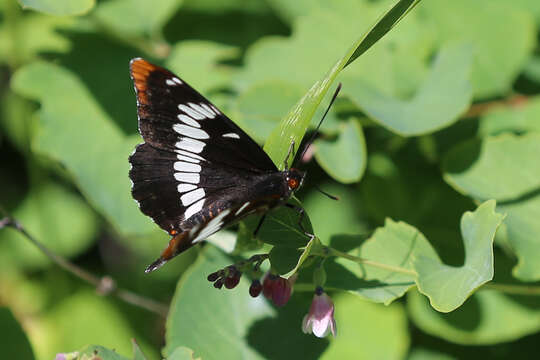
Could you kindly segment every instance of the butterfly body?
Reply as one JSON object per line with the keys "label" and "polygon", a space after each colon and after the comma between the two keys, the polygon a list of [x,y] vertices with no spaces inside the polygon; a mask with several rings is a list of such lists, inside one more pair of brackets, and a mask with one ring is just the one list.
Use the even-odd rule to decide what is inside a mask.
{"label": "butterfly body", "polygon": [[280,171],[262,149],[244,132],[211,103],[172,72],[137,57],[130,62],[130,69],[137,96],[139,131],[145,142],[137,146],[129,160],[132,166],[129,175],[133,184],[132,193],[142,212],[150,217],[171,236],[169,245],[155,262],[148,267],[146,271],[153,271],[178,254],[223,228],[232,224],[253,213],[263,213],[286,202],[303,181],[304,173],[296,169],[287,169]]}

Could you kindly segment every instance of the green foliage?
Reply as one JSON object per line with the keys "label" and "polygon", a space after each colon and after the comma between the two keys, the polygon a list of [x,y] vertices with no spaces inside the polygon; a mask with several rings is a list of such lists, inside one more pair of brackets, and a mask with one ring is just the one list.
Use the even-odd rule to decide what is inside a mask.
{"label": "green foliage", "polygon": [[201,255],[198,262],[187,272],[179,283],[175,295],[171,304],[171,308],[167,323],[167,335],[164,353],[168,357],[180,346],[187,346],[197,349],[196,353],[204,359],[241,358],[256,358],[256,353],[248,344],[246,331],[259,319],[272,315],[276,312],[260,298],[253,299],[246,295],[248,287],[247,280],[243,279],[235,290],[230,292],[226,290],[217,291],[206,281],[205,276],[227,265],[231,261],[221,253],[212,248]]}
{"label": "green foliage", "polygon": [[[429,0],[255,1],[233,0],[122,0],[94,1],[8,0],[0,3],[0,126],[0,206],[22,224],[27,232],[56,254],[95,274],[112,276],[118,286],[171,306],[166,320],[110,296],[102,297],[44,256],[19,231],[0,227],[0,294],[2,330],[3,358],[51,359],[60,352],[68,359],[179,359],[286,359],[290,358],[427,359],[534,357],[540,331],[540,240],[540,164],[536,159],[540,144],[540,59],[537,50],[540,12],[537,0]],[[140,56],[171,69],[218,106],[260,144],[280,168],[293,140],[296,155],[320,118],[338,82],[344,86],[306,157],[288,163],[308,172],[304,184],[290,201],[307,212],[301,224],[311,237],[298,226],[299,212],[284,206],[271,211],[254,239],[260,213],[212,236],[205,247],[195,246],[155,273],[143,275],[143,269],[166,245],[168,237],[140,212],[130,195],[128,156],[142,140],[137,132],[135,101],[128,71],[129,59]],[[338,337],[321,339],[302,333],[302,317],[309,312],[315,286],[322,286],[334,303]],[[262,296],[253,299],[247,294],[251,282],[270,270],[295,283],[292,297],[284,307],[275,307]],[[206,276],[235,262],[243,273],[237,288],[216,290]],[[244,263],[264,253],[260,270]],[[323,196],[317,188],[339,197],[339,202]]]}
{"label": "green foliage", "polygon": [[90,11],[95,6],[95,0],[19,0],[23,8],[28,8],[46,13],[48,14],[61,16],[64,15],[81,15]]}
{"label": "green foliage", "polygon": [[488,201],[479,206],[475,213],[469,212],[465,213],[461,220],[461,230],[463,237],[465,252],[465,260],[463,266],[455,268],[444,264],[439,260],[421,255],[413,262],[418,275],[417,283],[419,291],[428,296],[433,307],[437,310],[443,312],[450,312],[460,306],[475,289],[493,278],[493,252],[492,247],[495,233],[504,216],[495,213],[495,201]]}
{"label": "green foliage", "polygon": [[396,133],[405,136],[421,135],[432,132],[445,127],[458,120],[459,116],[468,108],[472,95],[469,77],[472,54],[470,47],[461,45],[452,47],[442,48],[435,60],[432,68],[421,86],[410,100],[395,99],[379,92],[375,89],[366,88],[361,79],[348,78],[344,85],[350,89],[352,100],[374,120]]}
{"label": "green foliage", "polygon": [[0,307],[0,321],[4,329],[8,329],[10,330],[2,333],[2,341],[3,345],[1,351],[2,357],[7,358],[26,360],[34,360],[34,355],[31,346],[23,330],[9,309],[4,307]]}

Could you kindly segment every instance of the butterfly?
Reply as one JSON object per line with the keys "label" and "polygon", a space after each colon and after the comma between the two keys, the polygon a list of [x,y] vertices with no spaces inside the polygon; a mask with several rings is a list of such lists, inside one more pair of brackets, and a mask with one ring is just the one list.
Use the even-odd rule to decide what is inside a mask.
{"label": "butterfly", "polygon": [[[280,205],[292,206],[286,202],[303,183],[305,172],[294,168],[288,168],[285,159],[285,169],[280,171],[260,146],[235,124],[214,105],[172,72],[140,58],[135,58],[130,61],[130,72],[136,94],[139,132],[145,142],[138,145],[129,159],[131,166],[129,176],[132,182],[132,196],[138,202],[140,210],[171,236],[169,243],[158,259],[148,266],[144,272],[155,271],[172,258],[225,227],[230,225],[253,213],[265,214],[269,210]],[[302,217],[304,209],[296,208]],[[293,152],[293,142],[289,154]]]}

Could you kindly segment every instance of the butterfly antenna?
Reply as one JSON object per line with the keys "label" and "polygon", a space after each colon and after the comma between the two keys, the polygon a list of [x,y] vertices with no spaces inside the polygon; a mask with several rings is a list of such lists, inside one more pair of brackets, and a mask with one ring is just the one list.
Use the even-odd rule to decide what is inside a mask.
{"label": "butterfly antenna", "polygon": [[330,102],[323,115],[311,137],[307,143],[306,144],[303,150],[299,159],[302,159],[310,145],[312,144],[316,137],[319,129],[322,124],[322,123],[329,111],[337,97],[341,89],[342,85],[343,84],[339,83],[334,93]]}
{"label": "butterfly antenna", "polygon": [[333,200],[339,200],[339,197],[332,195],[328,193],[316,186],[314,186],[317,191],[318,191],[329,198]]}

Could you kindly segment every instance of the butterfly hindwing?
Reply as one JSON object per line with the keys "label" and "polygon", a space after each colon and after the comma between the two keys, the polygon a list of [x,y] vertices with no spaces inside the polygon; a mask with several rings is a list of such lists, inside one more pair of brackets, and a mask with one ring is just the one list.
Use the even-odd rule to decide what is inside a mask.
{"label": "butterfly hindwing", "polygon": [[[213,225],[212,219],[227,211],[227,219],[218,228],[226,225],[234,220],[233,210],[245,204],[254,194],[252,185],[256,179],[277,172],[277,168],[263,150],[245,133],[212,104],[182,80],[167,70],[149,63],[142,59],[134,59],[131,63],[131,74],[136,89],[140,132],[145,142],[137,147],[130,159],[131,166],[130,177],[133,183],[132,195],[139,203],[142,212],[150,217],[162,228],[171,234],[184,234],[182,238],[195,240],[197,236],[184,233],[207,224]],[[209,232],[199,229],[202,234]]]}

